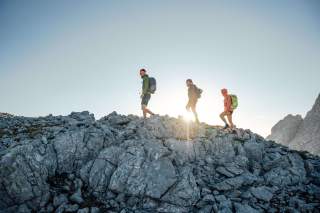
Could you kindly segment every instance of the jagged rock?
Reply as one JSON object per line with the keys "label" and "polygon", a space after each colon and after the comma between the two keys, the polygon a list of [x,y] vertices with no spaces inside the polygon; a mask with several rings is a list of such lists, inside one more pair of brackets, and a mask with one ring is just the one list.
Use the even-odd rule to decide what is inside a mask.
{"label": "jagged rock", "polygon": [[26,204],[23,204],[19,206],[17,210],[17,212],[22,213],[31,213],[32,212],[31,209],[28,208]]}
{"label": "jagged rock", "polygon": [[65,194],[61,194],[59,195],[54,197],[53,202],[53,206],[56,207],[57,207],[63,204],[68,203],[68,199],[66,195]]}
{"label": "jagged rock", "polygon": [[118,162],[119,155],[121,154],[123,150],[119,147],[111,146],[111,147],[104,149],[99,153],[98,157],[95,161],[91,161],[80,170],[80,174],[83,180],[87,182],[92,190],[96,192],[103,192],[107,190],[110,179],[115,169]]}
{"label": "jagged rock", "polygon": [[266,182],[276,186],[284,186],[298,184],[304,181],[305,181],[306,176],[306,172],[304,166],[303,160],[300,155],[296,154],[298,153],[294,153],[292,154],[288,154],[287,157],[289,163],[288,163],[287,167],[283,168],[279,167],[274,168],[269,171],[264,175]]}
{"label": "jagged rock", "polygon": [[[138,147],[129,147],[127,151],[120,156],[118,167],[116,169],[112,174],[109,186],[110,189],[119,193],[124,192],[127,188],[127,182],[131,174],[136,170],[136,173],[140,173],[137,171],[140,171],[142,163],[143,163],[145,158],[145,154],[144,150],[142,146]],[[142,189],[142,187],[139,191],[139,185],[137,185],[138,188],[134,193],[132,189],[131,192],[134,195],[139,194]]]}
{"label": "jagged rock", "polygon": [[261,200],[268,202],[272,199],[273,195],[272,190],[270,188],[263,186],[261,187],[252,187],[250,190],[252,194],[252,195]]}
{"label": "jagged rock", "polygon": [[205,196],[204,196],[202,200],[205,202],[210,203],[214,203],[215,201],[214,196],[212,195],[207,195]]}
{"label": "jagged rock", "polygon": [[188,208],[178,206],[166,203],[163,204],[159,207],[158,207],[156,211],[162,213],[173,213],[171,212],[180,213],[185,213],[189,212]]}
{"label": "jagged rock", "polygon": [[46,207],[45,212],[53,212],[54,208],[52,204],[50,204]]}
{"label": "jagged rock", "polygon": [[119,192],[126,192],[132,195],[146,195],[155,198],[160,198],[167,189],[176,181],[176,177],[175,170],[170,160],[164,158],[156,160],[149,162],[144,162],[146,157],[144,151],[142,147],[138,148],[129,148],[130,151],[126,152],[123,156],[119,166],[112,176],[109,185],[110,189]]}
{"label": "jagged rock", "polygon": [[74,202],[78,204],[80,204],[84,202],[83,198],[82,197],[81,191],[79,189],[78,191],[70,196],[70,201]]}
{"label": "jagged rock", "polygon": [[259,211],[253,208],[247,204],[234,203],[235,211],[237,213],[259,213]]}
{"label": "jagged rock", "polygon": [[55,213],[62,213],[66,210],[66,206],[68,205],[65,204],[63,204],[59,206],[55,211]]}
{"label": "jagged rock", "polygon": [[238,129],[233,132],[224,131],[218,127],[211,127],[204,124],[196,125],[192,123],[188,126],[182,119],[177,119],[166,116],[155,116],[145,120],[133,115],[126,116],[113,113],[96,121],[90,112],[73,113],[68,116],[50,116],[35,118],[30,118],[13,116],[0,118],[0,209],[4,212],[208,212],[252,212],[311,211],[320,208],[320,158],[310,154],[293,151],[246,130]]}
{"label": "jagged rock", "polygon": [[297,131],[296,135],[290,143],[289,146],[291,148],[301,150],[306,150],[314,154],[320,154],[320,142],[319,144],[320,138],[320,93],[315,103],[312,108],[307,114],[302,123]]}
{"label": "jagged rock", "polygon": [[273,140],[284,145],[288,146],[293,149],[300,150],[305,150],[311,153],[319,155],[320,153],[320,142],[319,144],[320,138],[320,93],[318,97],[315,102],[315,103],[310,111],[309,111],[304,119],[299,115],[295,116],[290,115],[286,116],[283,120],[279,121],[271,130],[271,135],[267,137],[269,140]]}
{"label": "jagged rock", "polygon": [[260,162],[262,161],[264,152],[264,144],[262,143],[258,143],[254,140],[250,140],[250,141],[245,142],[244,147],[244,149],[247,155],[248,159],[252,160],[250,161]]}
{"label": "jagged rock", "polygon": [[72,204],[74,205],[69,205],[65,206],[65,211],[68,212],[75,212],[79,209],[79,205],[77,204]]}
{"label": "jagged rock", "polygon": [[280,142],[284,145],[288,145],[296,135],[297,131],[299,127],[303,121],[303,119],[300,115],[296,115],[294,116],[290,114],[288,115],[277,123],[276,125],[272,127],[271,131],[271,135],[267,137],[267,139],[272,140],[279,142]]}
{"label": "jagged rock", "polygon": [[100,211],[100,209],[96,207],[91,207],[90,209],[90,213],[99,213]]}
{"label": "jagged rock", "polygon": [[234,174],[230,172],[224,167],[218,167],[216,170],[217,172],[226,176],[227,177],[234,177]]}
{"label": "jagged rock", "polygon": [[243,176],[237,176],[239,177],[230,178],[223,181],[214,185],[214,188],[220,191],[227,191],[233,189],[237,189],[241,187],[244,184],[245,180]]}
{"label": "jagged rock", "polygon": [[144,178],[146,187],[145,190],[146,195],[151,197],[154,198],[160,198],[176,181],[176,175],[175,170],[170,160],[166,159],[162,159],[164,160],[160,160],[154,161],[147,165],[145,171],[146,178],[145,179]]}
{"label": "jagged rock", "polygon": [[211,205],[207,205],[205,206],[200,209],[199,209],[198,213],[211,213],[213,211],[213,207]]}
{"label": "jagged rock", "polygon": [[175,204],[179,206],[191,206],[195,204],[196,202],[200,197],[200,192],[198,188],[194,177],[190,168],[184,167],[186,168],[183,168],[180,176],[182,177],[175,186],[175,187],[171,188],[162,198],[162,200]]}
{"label": "jagged rock", "polygon": [[227,198],[223,195],[218,195],[220,196],[216,196],[215,198],[218,204],[218,212],[219,212],[230,213],[228,212],[232,213],[232,202]]}
{"label": "jagged rock", "polygon": [[143,203],[142,205],[143,209],[148,210],[156,209],[158,206],[158,202],[150,198],[147,197],[143,199]]}
{"label": "jagged rock", "polygon": [[[89,208],[82,208],[84,209],[80,209],[76,212],[79,213],[89,213]],[[91,210],[91,212],[92,212],[92,211]]]}

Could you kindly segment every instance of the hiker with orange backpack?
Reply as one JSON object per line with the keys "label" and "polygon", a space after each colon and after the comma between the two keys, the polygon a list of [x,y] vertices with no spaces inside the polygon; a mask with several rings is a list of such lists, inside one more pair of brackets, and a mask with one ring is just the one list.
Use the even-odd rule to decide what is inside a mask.
{"label": "hiker with orange backpack", "polygon": [[[237,107],[238,105],[237,96],[228,94],[228,90],[224,88],[224,89],[221,90],[221,92],[224,97],[224,110],[220,115],[220,117],[225,124],[224,130],[230,127],[231,129],[235,127],[234,123],[233,125],[232,116],[234,111]],[[226,121],[225,116],[227,117],[228,121],[228,122]],[[229,125],[228,123],[229,121]]]}

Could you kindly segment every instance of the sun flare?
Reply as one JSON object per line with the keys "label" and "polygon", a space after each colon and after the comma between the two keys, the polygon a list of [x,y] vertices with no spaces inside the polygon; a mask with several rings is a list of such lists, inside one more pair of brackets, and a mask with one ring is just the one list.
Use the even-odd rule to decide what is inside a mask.
{"label": "sun flare", "polygon": [[193,117],[194,119],[192,112],[190,112],[186,111],[183,116],[183,117],[186,122],[190,122],[193,121]]}

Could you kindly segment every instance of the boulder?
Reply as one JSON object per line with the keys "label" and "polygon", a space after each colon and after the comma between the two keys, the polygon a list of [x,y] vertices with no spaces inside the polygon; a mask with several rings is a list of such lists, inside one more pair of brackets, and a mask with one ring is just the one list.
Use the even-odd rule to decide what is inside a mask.
{"label": "boulder", "polygon": [[251,194],[258,199],[268,202],[272,199],[273,195],[272,190],[269,188],[265,186],[260,186],[262,187],[252,187],[250,190]]}
{"label": "boulder", "polygon": [[180,176],[181,178],[174,187],[169,190],[161,199],[164,201],[172,203],[179,206],[191,206],[193,205],[199,200],[200,196],[200,192],[199,188],[198,188],[194,177],[190,168],[186,167],[182,169]]}

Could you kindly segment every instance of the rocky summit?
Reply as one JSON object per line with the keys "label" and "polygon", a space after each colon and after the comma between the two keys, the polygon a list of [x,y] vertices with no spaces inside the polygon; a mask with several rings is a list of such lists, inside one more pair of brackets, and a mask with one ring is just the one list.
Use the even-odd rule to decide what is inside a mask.
{"label": "rocky summit", "polygon": [[80,213],[117,212],[125,213],[130,212],[237,212],[241,213],[276,212],[320,212],[320,158],[305,152],[292,151],[286,147],[267,140],[249,130],[238,129],[234,131],[227,131],[203,124],[186,123],[182,118],[171,118],[167,116],[154,116],[145,120],[133,115],[126,116],[113,113],[97,121],[89,111],[62,116],[50,116],[35,118],[12,116],[0,116],[0,212],[76,212]]}

